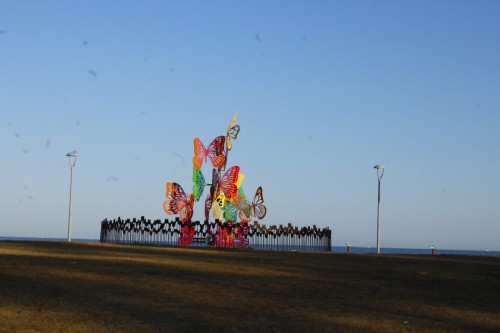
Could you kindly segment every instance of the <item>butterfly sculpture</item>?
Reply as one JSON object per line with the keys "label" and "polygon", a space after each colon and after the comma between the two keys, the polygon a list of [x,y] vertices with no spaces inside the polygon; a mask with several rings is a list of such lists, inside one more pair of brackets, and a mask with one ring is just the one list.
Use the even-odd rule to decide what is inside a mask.
{"label": "butterfly sculpture", "polygon": [[248,224],[249,223],[240,223],[239,227],[233,229],[233,238],[234,240],[233,245],[236,247],[248,247],[249,243],[249,241],[247,237],[249,231]]}
{"label": "butterfly sculpture", "polygon": [[167,200],[163,204],[163,208],[166,213],[170,215],[179,214],[181,221],[185,222],[191,220],[193,213],[194,198],[192,194],[186,195],[183,189],[179,184],[175,183],[167,182],[166,185],[166,196]]}
{"label": "butterfly sculpture", "polygon": [[190,222],[186,222],[181,228],[180,234],[181,234],[178,241],[178,245],[181,246],[190,246],[194,238],[196,232],[195,228]]}
{"label": "butterfly sculpture", "polygon": [[216,234],[214,236],[215,245],[223,247],[230,247],[232,246],[234,242],[233,231],[234,230],[231,222],[227,222],[222,226],[218,225]]}
{"label": "butterfly sculpture", "polygon": [[232,147],[232,141],[230,140],[234,139],[236,140],[240,130],[240,126],[235,124],[237,119],[239,115],[237,112],[229,124],[227,129],[226,140],[226,149],[231,151]]}
{"label": "butterfly sculpture", "polygon": [[193,164],[195,168],[200,169],[203,164],[209,158],[214,168],[218,168],[223,166],[225,161],[225,152],[224,148],[225,144],[225,136],[218,136],[212,141],[208,147],[205,147],[201,140],[198,138],[194,138],[194,151]]}
{"label": "butterfly sculpture", "polygon": [[236,184],[238,180],[239,170],[240,170],[239,166],[234,166],[227,170],[224,174],[219,170],[213,169],[212,175],[211,194],[212,198],[216,198],[222,192],[225,196],[229,201],[237,192],[237,186]]}
{"label": "butterfly sculpture", "polygon": [[223,217],[225,221],[229,221],[233,222],[233,223],[237,221],[238,211],[234,203],[229,203],[231,202],[227,203],[226,203],[222,209],[223,213]]}
{"label": "butterfly sculpture", "polygon": [[192,179],[193,183],[193,195],[196,201],[199,201],[200,198],[203,194],[204,188],[207,184],[205,183],[205,179],[200,169],[193,167],[193,175]]}
{"label": "butterfly sculpture", "polygon": [[235,204],[227,200],[224,193],[222,191],[218,196],[212,205],[212,209],[214,218],[218,220],[224,219],[226,221],[236,222],[238,214],[238,210],[235,205]]}
{"label": "butterfly sculpture", "polygon": [[[207,231],[213,241],[209,243],[221,246],[248,246],[248,222],[254,217],[260,219],[264,218],[267,212],[261,186],[257,190],[252,203],[247,199],[241,186],[245,175],[241,173],[239,166],[233,166],[226,170],[229,152],[232,148],[233,140],[236,140],[240,131],[240,126],[236,124],[239,115],[237,112],[228,125],[225,135],[218,136],[206,147],[198,137],[194,139],[193,174],[192,179],[193,183],[192,194],[187,194],[179,184],[167,182],[166,187],[166,200],[163,204],[164,211],[169,215],[178,214],[182,222],[181,229],[181,234],[178,241],[179,245],[190,245],[198,231],[191,222],[195,203],[203,196],[205,186],[210,186],[209,192],[206,196],[204,204],[205,220],[209,221],[210,210],[219,222],[216,229]],[[212,183],[208,185],[202,172],[202,168],[209,160],[213,168],[212,173]],[[220,222],[223,218],[226,222]]]}
{"label": "butterfly sculpture", "polygon": [[252,216],[262,220],[266,216],[267,212],[267,208],[264,204],[263,192],[262,187],[259,187],[256,192],[253,202],[248,202],[245,198],[241,198],[238,204],[240,211],[239,215],[242,220],[246,220],[251,218]]}

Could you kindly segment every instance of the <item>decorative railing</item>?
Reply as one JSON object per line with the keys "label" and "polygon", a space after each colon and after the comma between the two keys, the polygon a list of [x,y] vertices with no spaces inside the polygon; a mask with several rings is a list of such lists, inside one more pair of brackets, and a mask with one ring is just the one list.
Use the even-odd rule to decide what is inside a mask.
{"label": "decorative railing", "polygon": [[182,222],[178,217],[174,220],[152,220],[141,217],[140,219],[124,220],[120,218],[111,220],[106,219],[101,222],[101,230],[100,241],[109,243],[165,245],[176,246],[207,246],[249,248],[259,250],[312,251],[331,251],[331,231],[328,227],[322,229],[315,226],[298,228],[291,225],[267,226],[254,221],[253,224],[244,222],[236,223],[216,221],[212,222]]}

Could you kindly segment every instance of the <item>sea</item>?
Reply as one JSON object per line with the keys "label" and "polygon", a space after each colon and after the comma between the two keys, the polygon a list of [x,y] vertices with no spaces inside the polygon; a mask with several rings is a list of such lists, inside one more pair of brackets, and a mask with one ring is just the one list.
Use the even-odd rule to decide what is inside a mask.
{"label": "sea", "polygon": [[[500,251],[484,250],[468,250],[446,249],[435,248],[435,255],[459,255],[482,256],[500,256]],[[430,248],[425,249],[405,248],[385,248],[381,247],[380,252],[383,254],[417,255],[433,254]],[[4,237],[0,236],[0,241],[66,241],[65,238],[15,237]],[[375,254],[377,251],[376,247],[359,247],[351,246],[350,253],[357,254]],[[331,251],[337,253],[347,253],[347,246],[332,246]],[[98,243],[100,239],[73,238],[72,242],[83,242]]]}

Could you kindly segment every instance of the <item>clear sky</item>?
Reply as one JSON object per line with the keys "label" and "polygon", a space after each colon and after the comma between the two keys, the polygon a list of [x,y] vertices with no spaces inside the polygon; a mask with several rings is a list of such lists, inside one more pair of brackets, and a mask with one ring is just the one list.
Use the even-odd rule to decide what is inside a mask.
{"label": "clear sky", "polygon": [[[1,2],[0,21],[0,236],[43,237],[66,237],[70,171],[66,154],[74,148],[80,154],[74,170],[73,205],[73,238],[98,238],[103,218],[167,218],[162,209],[166,181],[174,181],[191,191],[193,139],[198,136],[206,144],[224,132],[233,115],[238,112],[241,131],[229,155],[228,166],[238,165],[246,176],[242,186],[250,196],[261,185],[269,213],[261,223],[328,226],[333,230],[333,245],[376,246],[377,177],[373,165],[381,163],[387,167],[382,181],[381,218],[381,247],[427,248],[433,242],[443,249],[500,249],[500,1],[112,1],[15,1]],[[202,203],[195,204],[195,219],[203,219]],[[207,179],[211,171],[204,167]]]}

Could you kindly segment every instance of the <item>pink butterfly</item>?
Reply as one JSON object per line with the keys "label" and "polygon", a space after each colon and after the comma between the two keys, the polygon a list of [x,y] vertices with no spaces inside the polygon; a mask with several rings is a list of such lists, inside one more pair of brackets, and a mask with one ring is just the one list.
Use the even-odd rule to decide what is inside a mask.
{"label": "pink butterfly", "polygon": [[212,182],[210,191],[211,193],[212,200],[215,198],[222,192],[225,196],[227,200],[231,200],[236,194],[238,189],[236,184],[238,180],[239,170],[240,170],[239,166],[234,166],[230,168],[221,176],[221,172],[213,168]]}

